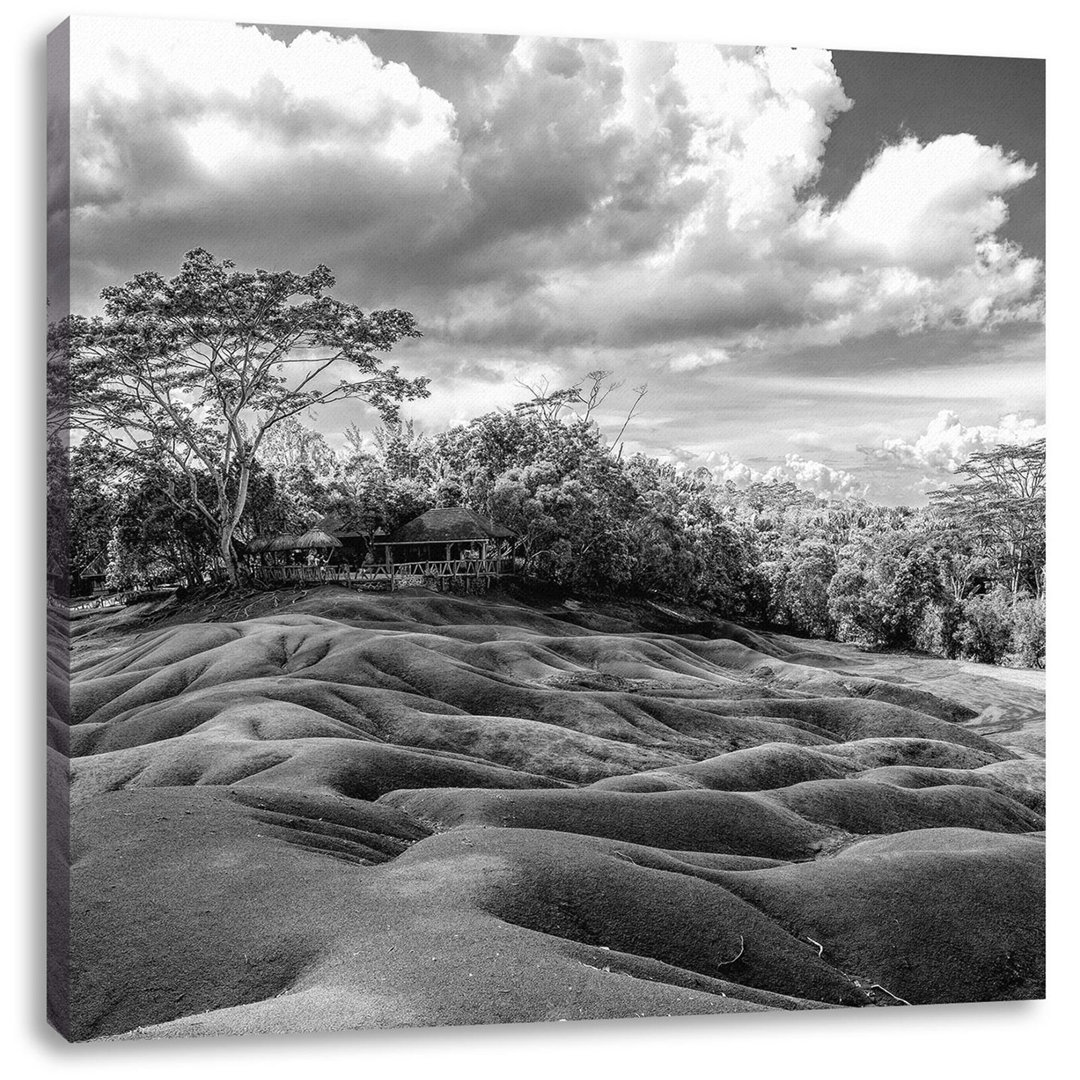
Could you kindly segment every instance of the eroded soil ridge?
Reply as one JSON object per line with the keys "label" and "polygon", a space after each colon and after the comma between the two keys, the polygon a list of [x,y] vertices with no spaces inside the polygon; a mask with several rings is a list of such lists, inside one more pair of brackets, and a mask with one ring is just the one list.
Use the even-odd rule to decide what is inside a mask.
{"label": "eroded soil ridge", "polygon": [[367,597],[329,586],[273,610],[224,621],[154,623],[133,612],[75,623],[71,728],[66,732],[72,789],[73,1036],[82,1039],[567,1019],[954,1002],[1042,996],[1044,982],[1044,871],[1040,685],[942,661],[882,658],[718,624],[644,629],[616,613],[503,598],[452,599],[423,592]]}

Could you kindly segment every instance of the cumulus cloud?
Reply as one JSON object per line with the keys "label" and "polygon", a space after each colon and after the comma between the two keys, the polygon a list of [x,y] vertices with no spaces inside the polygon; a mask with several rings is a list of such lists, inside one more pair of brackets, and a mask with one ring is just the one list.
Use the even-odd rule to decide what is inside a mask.
{"label": "cumulus cloud", "polygon": [[[851,107],[826,51],[784,49],[726,50],[710,45],[681,45],[652,53],[651,83],[637,76],[644,46],[635,51],[618,108],[602,122],[610,135],[628,123],[620,165],[637,167],[642,114],[681,134],[651,174],[666,181],[637,190],[631,213],[612,214],[613,196],[601,193],[564,241],[545,241],[542,252],[562,266],[482,323],[497,333],[516,331],[525,322],[544,344],[544,324],[557,325],[559,342],[590,341],[619,348],[686,342],[669,367],[679,373],[712,366],[711,357],[834,344],[883,332],[907,333],[951,327],[992,329],[1007,322],[1042,320],[1041,263],[997,235],[1008,218],[1005,195],[1034,176],[1034,167],[960,132],[923,143],[912,137],[882,149],[843,201],[832,208],[812,192],[834,117]],[[630,232],[647,245],[624,247],[612,262],[613,238]],[[477,338],[473,305],[455,327],[467,339]],[[665,87],[666,116],[657,114],[657,86]],[[606,173],[617,190],[627,174]]]}
{"label": "cumulus cloud", "polygon": [[[866,365],[845,380],[814,358],[896,351],[896,397],[917,386],[922,396],[947,405],[1001,342],[1037,342],[1043,311],[1042,263],[1003,237],[1011,197],[1034,176],[1036,165],[960,131],[927,140],[913,135],[881,147],[833,204],[817,192],[833,125],[855,109],[826,50],[375,31],[298,31],[195,21],[74,18],[71,80],[72,290],[76,310],[93,310],[101,288],[149,268],[174,273],[185,251],[199,245],[243,265],[304,270],[322,261],[336,272],[341,299],[414,311],[426,336],[394,353],[409,373],[431,375],[437,392],[415,410],[423,423],[441,423],[515,400],[517,373],[546,365],[554,385],[597,366],[648,384],[669,420],[637,429],[643,448],[655,454],[677,424],[684,440],[705,442],[718,430],[737,456],[711,462],[720,477],[745,483],[773,472],[818,490],[856,490],[849,474],[798,455],[829,456],[841,430],[865,422]],[[929,458],[952,462],[974,436],[932,452],[926,436],[886,439],[874,448],[875,478]],[[1016,396],[1020,370],[1002,360],[999,397],[1031,410],[1031,398]],[[948,381],[914,358],[913,341],[930,356],[949,356]],[[745,464],[775,459],[777,436],[797,452],[769,469]],[[867,409],[884,410],[880,371]],[[56,277],[49,294],[63,295],[66,282]],[[793,409],[830,409],[793,419]]]}
{"label": "cumulus cloud", "polygon": [[712,448],[691,446],[673,448],[667,453],[680,467],[687,470],[705,468],[720,482],[731,482],[741,488],[753,483],[781,483],[790,482],[801,488],[831,498],[866,497],[867,485],[845,470],[831,467],[821,462],[808,459],[793,453],[786,455],[783,462],[762,470],[756,469],[727,452]]}
{"label": "cumulus cloud", "polygon": [[328,261],[368,301],[420,308],[428,330],[448,342],[550,348],[561,346],[664,347],[673,372],[689,374],[754,349],[791,349],[879,333],[958,325],[985,327],[1041,316],[1041,264],[997,236],[1007,217],[1006,195],[1033,175],[1034,167],[965,133],[883,147],[841,204],[830,208],[813,192],[834,118],[853,107],[825,50],[423,34],[302,32],[286,42],[254,27],[180,20],[76,19],[72,77],[74,248],[86,292],[147,264],[175,266],[178,252],[199,244],[263,262]]}
{"label": "cumulus cloud", "polygon": [[192,20],[75,19],[71,79],[72,151],[72,243],[76,273],[92,285],[152,264],[170,269],[184,250],[201,244],[229,256],[290,264],[299,251],[308,262],[377,258],[380,252],[417,253],[438,242],[441,225],[431,206],[446,214],[465,200],[453,106],[417,80],[406,66],[383,62],[359,39],[340,40],[326,33],[303,33],[288,45],[251,28]]}
{"label": "cumulus cloud", "polygon": [[851,473],[841,469],[835,469],[820,462],[806,459],[797,454],[786,454],[783,464],[770,467],[761,478],[766,482],[793,482],[800,487],[828,497],[861,497],[866,495],[868,485],[860,483]]}
{"label": "cumulus cloud", "polygon": [[924,146],[914,136],[882,149],[835,212],[823,221],[835,251],[847,253],[851,262],[883,266],[904,265],[916,273],[945,274],[970,263],[979,239],[997,231],[1009,216],[1002,194],[1034,176],[1034,168],[1007,155],[1000,147],[983,146],[970,134],[945,135]]}
{"label": "cumulus cloud", "polygon": [[997,147],[982,146],[971,134],[954,134],[923,144],[913,137],[883,149],[860,177],[848,197],[830,213],[811,203],[797,225],[804,244],[830,266],[812,285],[811,302],[819,315],[854,334],[885,326],[904,331],[947,325],[990,326],[1016,319],[1038,319],[1042,314],[1036,294],[1042,264],[994,235],[1009,218],[1004,194],[1035,176],[1035,169]]}
{"label": "cumulus cloud", "polygon": [[[965,425],[953,410],[941,410],[928,425],[926,432],[911,441],[900,438],[884,438],[877,446],[861,449],[873,459],[919,468],[955,472],[972,454],[989,450],[1002,445],[1025,445],[1046,437],[1046,425],[1030,417],[1023,418],[1016,414],[1005,415],[994,425]],[[924,477],[927,483],[933,482]]]}
{"label": "cumulus cloud", "polygon": [[711,471],[716,479],[722,482],[732,482],[741,488],[761,478],[760,474],[745,463],[736,459],[726,452],[707,452],[697,464],[697,468],[703,465]]}

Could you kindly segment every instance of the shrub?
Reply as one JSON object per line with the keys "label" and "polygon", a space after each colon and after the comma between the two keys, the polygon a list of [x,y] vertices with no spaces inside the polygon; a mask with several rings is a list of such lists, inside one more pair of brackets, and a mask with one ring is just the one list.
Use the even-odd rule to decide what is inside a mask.
{"label": "shrub", "polygon": [[1011,651],[1005,659],[1018,666],[1040,668],[1045,666],[1046,615],[1044,598],[1021,596],[1016,601],[1013,607],[1011,626],[1012,632]]}
{"label": "shrub", "polygon": [[912,644],[917,649],[954,660],[959,655],[960,649],[958,638],[962,624],[962,610],[961,605],[950,599],[942,602],[927,604],[913,631]]}
{"label": "shrub", "polygon": [[964,655],[978,662],[991,664],[998,663],[1009,650],[1012,636],[1012,597],[1007,589],[999,585],[989,592],[967,598],[962,604],[963,620],[960,632],[960,640]]}

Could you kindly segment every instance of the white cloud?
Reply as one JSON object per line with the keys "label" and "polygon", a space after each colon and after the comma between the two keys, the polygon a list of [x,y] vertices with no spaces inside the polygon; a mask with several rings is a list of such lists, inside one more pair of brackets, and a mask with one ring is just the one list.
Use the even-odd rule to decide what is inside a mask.
{"label": "white cloud", "polygon": [[732,482],[741,487],[745,486],[760,478],[759,474],[743,462],[736,460],[728,453],[714,453],[706,455],[704,464],[720,482]]}
{"label": "white cloud", "polygon": [[803,449],[809,449],[814,448],[819,449],[827,447],[827,439],[822,433],[812,430],[798,430],[790,433],[787,437],[787,441]]}
{"label": "white cloud", "polygon": [[972,454],[985,451],[1001,445],[1024,445],[1046,437],[1045,423],[1011,414],[1001,417],[996,425],[965,425],[956,412],[942,409],[928,425],[926,432],[912,441],[896,438],[884,438],[879,444],[864,451],[877,460],[895,462],[902,465],[951,472],[955,472]]}
{"label": "white cloud", "polygon": [[368,261],[374,253],[427,251],[448,217],[461,212],[465,199],[454,107],[400,64],[384,63],[360,40],[304,31],[289,46],[251,27],[203,21],[84,17],[73,19],[71,84],[72,256],[79,298],[141,269],[174,270],[183,252],[200,244],[220,255],[264,265],[326,262],[335,268]]}
{"label": "white cloud", "polygon": [[[667,183],[701,195],[688,201],[675,227],[639,256],[593,265],[574,261],[498,314],[499,325],[519,327],[524,316],[558,326],[560,333],[626,346],[647,342],[682,344],[669,369],[686,374],[750,349],[784,351],[812,345],[831,345],[885,331],[912,333],[934,328],[971,327],[990,329],[1010,321],[1042,321],[1042,264],[997,234],[1007,219],[1006,195],[1035,174],[1035,168],[963,132],[922,143],[913,137],[883,148],[842,203],[830,209],[807,189],[820,171],[831,122],[851,105],[825,51],[784,49],[723,49],[707,44],[679,44],[672,53],[644,46],[618,54],[630,73],[610,123],[626,122],[635,137],[646,129],[641,117],[663,124],[656,105],[659,86],[683,93],[686,105],[676,119],[691,132],[686,155],[669,161]],[[614,226],[602,197],[584,223],[579,244]],[[474,332],[472,297],[465,323]]]}
{"label": "white cloud", "polygon": [[825,50],[776,48],[756,49],[724,48],[700,42],[679,44],[674,73],[684,89],[695,124],[693,151],[699,173],[713,184],[712,207],[701,224],[715,226],[711,218],[722,214],[728,230],[753,229],[781,220],[790,209],[799,188],[818,175],[829,124],[837,113],[851,107],[833,68],[829,54]]}
{"label": "white cloud", "polygon": [[902,266],[918,274],[940,275],[971,264],[979,241],[997,231],[1009,217],[1003,194],[1036,175],[1034,167],[1010,157],[1001,147],[982,146],[972,134],[944,135],[924,145],[912,136],[897,144],[884,147],[862,175],[844,202],[823,221],[833,249],[854,261],[883,267]]}
{"label": "white cloud", "polygon": [[[1042,320],[1042,264],[996,234],[1008,218],[1006,194],[1035,175],[1035,168],[966,134],[946,135],[924,144],[913,137],[883,149],[841,204],[829,210],[819,198],[799,194],[819,168],[830,121],[842,103],[821,93],[801,101],[799,110],[765,95],[749,109],[734,102],[727,122],[750,142],[726,153],[714,148],[713,179],[704,209],[683,232],[679,253],[669,264],[670,281],[653,288],[663,308],[674,312],[689,329],[705,324],[705,309],[714,311],[719,346],[788,348],[832,344],[885,331],[906,333],[957,326],[989,329],[1006,322]],[[774,113],[785,116],[784,139],[768,137],[755,147],[755,131],[779,123]]]}
{"label": "white cloud", "polygon": [[804,458],[797,454],[787,454],[781,464],[774,465],[763,471],[756,469],[726,452],[703,446],[674,447],[668,454],[683,469],[707,468],[719,482],[732,482],[741,488],[755,482],[774,483],[792,482],[800,488],[833,498],[865,497],[868,487],[847,471],[833,468],[820,462]]}
{"label": "white cloud", "polygon": [[672,372],[687,372],[728,362],[731,358],[727,350],[714,348],[686,352],[672,358],[667,365]]}
{"label": "white cloud", "polygon": [[[71,92],[77,114],[88,102],[96,112],[125,103],[133,107],[152,101],[172,110],[171,117],[197,158],[217,167],[226,155],[241,165],[256,146],[262,155],[293,154],[303,147],[325,154],[348,154],[347,133],[364,142],[364,150],[405,164],[445,146],[451,140],[454,108],[433,91],[422,87],[406,66],[381,62],[358,38],[341,40],[325,32],[302,32],[288,47],[253,28],[233,24],[169,19],[94,18],[75,21]],[[106,132],[94,128],[93,113],[84,113],[86,145],[108,138]]]}
{"label": "white cloud", "polygon": [[751,350],[781,351],[880,333],[1041,319],[1041,265],[997,234],[1007,218],[1006,195],[1034,175],[1034,167],[962,133],[883,147],[841,204],[830,209],[812,192],[834,119],[852,104],[826,50],[522,38],[509,53],[488,49],[477,38],[455,38],[483,79],[450,102],[404,64],[383,62],[360,38],[303,32],[287,45],[252,27],[198,21],[82,18],[74,22],[72,85],[75,262],[109,278],[146,267],[126,263],[179,247],[241,240],[226,255],[271,249],[281,259],[311,247],[316,260],[342,266],[365,291],[422,309],[424,323],[445,340],[547,349],[559,345],[663,348],[671,372],[689,375]]}
{"label": "white cloud", "polygon": [[800,487],[831,498],[862,497],[866,495],[868,485],[860,483],[851,473],[841,469],[835,469],[820,462],[803,458],[797,454],[787,454],[782,465],[773,466],[765,472],[762,478],[765,482],[794,482]]}

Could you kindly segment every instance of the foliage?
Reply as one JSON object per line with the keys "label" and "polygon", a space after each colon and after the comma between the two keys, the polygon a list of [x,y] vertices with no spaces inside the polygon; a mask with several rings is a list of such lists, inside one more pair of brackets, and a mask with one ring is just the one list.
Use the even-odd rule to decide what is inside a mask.
{"label": "foliage", "polygon": [[1046,606],[1044,597],[1027,597],[1021,596],[1016,599],[1013,605],[1011,647],[1010,652],[1004,659],[1013,661],[1017,667],[1045,667],[1046,633]]}
{"label": "foliage", "polygon": [[829,587],[837,571],[837,553],[824,538],[811,537],[800,540],[782,557],[765,564],[764,569],[770,592],[768,613],[771,621],[814,636],[826,637],[831,635],[835,628],[834,617],[829,608]]}
{"label": "foliage", "polygon": [[[251,476],[264,439],[278,425],[315,407],[346,399],[362,399],[392,420],[401,402],[426,395],[426,379],[406,379],[393,367],[383,367],[377,354],[418,333],[412,315],[396,310],[369,313],[325,295],[335,282],[325,265],[302,276],[289,271],[242,272],[200,248],[188,253],[177,276],[169,280],[154,272],[141,273],[125,284],[103,289],[104,315],[90,319],[72,315],[53,331],[53,337],[66,343],[70,359],[69,393],[73,422],[111,444],[147,475],[163,467],[178,470],[188,485],[176,508],[194,509],[214,534],[226,573],[235,581],[237,562],[233,539],[246,507]],[[202,489],[202,478],[210,478],[209,498]]]}
{"label": "foliage", "polygon": [[960,635],[964,654],[975,661],[992,664],[1001,660],[1009,650],[1012,637],[1012,596],[1004,586],[997,585],[991,591],[968,598],[963,604],[963,622]]}
{"label": "foliage", "polygon": [[878,521],[877,528],[864,528],[841,552],[841,564],[829,587],[829,611],[841,637],[875,647],[908,645],[912,643],[926,607],[941,599],[942,588],[935,561],[920,531],[900,525],[882,529]]}
{"label": "foliage", "polygon": [[974,454],[957,470],[966,479],[963,483],[931,493],[931,504],[953,529],[973,546],[991,549],[998,554],[997,580],[1015,596],[1022,590],[1041,597],[1044,587],[1045,543],[1045,439],[1026,445],[1006,445]]}
{"label": "foliage", "polygon": [[[642,455],[623,456],[622,435],[646,390],[638,386],[622,427],[605,434],[597,421],[621,384],[599,369],[567,388],[531,387],[522,403],[428,435],[398,415],[401,402],[427,394],[426,380],[407,380],[375,356],[417,330],[403,311],[366,314],[324,296],[333,281],[323,266],[306,275],[237,272],[203,252],[192,252],[172,282],[148,273],[106,293],[102,319],[68,319],[50,334],[50,391],[70,393],[82,441],[50,457],[50,505],[68,500],[72,538],[67,548],[75,572],[108,554],[109,581],[126,589],[166,579],[199,580],[216,566],[232,568],[236,539],[306,530],[332,512],[372,539],[433,507],[466,506],[515,531],[522,571],[529,577],[578,592],[650,597],[697,604],[725,618],[877,648],[913,648],[944,656],[1037,666],[1045,661],[1045,449],[1041,443],[981,452],[960,468],[957,484],[934,493],[927,509],[880,507],[859,499],[830,500],[786,482],[737,486]],[[311,406],[347,398],[367,402],[383,414],[383,424],[371,431],[351,422],[338,449],[300,418]],[[71,356],[71,371],[62,372],[55,358]],[[348,376],[329,382],[331,368]]]}

